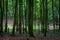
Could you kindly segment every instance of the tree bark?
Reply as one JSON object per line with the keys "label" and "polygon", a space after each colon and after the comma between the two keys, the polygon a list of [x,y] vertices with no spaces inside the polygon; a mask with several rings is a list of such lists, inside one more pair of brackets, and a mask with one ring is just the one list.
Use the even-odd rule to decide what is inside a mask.
{"label": "tree bark", "polygon": [[30,36],[33,36],[33,0],[28,0],[29,2],[29,8],[28,19],[28,28]]}
{"label": "tree bark", "polygon": [[7,19],[8,9],[8,0],[6,0],[6,19],[5,28],[5,32],[7,32],[7,21],[8,17]]}
{"label": "tree bark", "polygon": [[60,30],[60,0],[59,1],[59,32]]}
{"label": "tree bark", "polygon": [[53,26],[55,32],[55,21],[54,16],[55,18],[54,13],[54,0],[52,0],[52,9],[53,21]]}
{"label": "tree bark", "polygon": [[[0,13],[1,11],[0,15],[1,13],[0,17],[1,21],[0,19],[0,35],[2,35],[3,31],[3,19],[4,7],[4,0],[0,0],[0,11],[1,9]],[[3,1],[3,5],[2,7],[2,3]]]}
{"label": "tree bark", "polygon": [[23,8],[22,10],[22,4],[23,0],[19,0],[19,34],[21,34],[22,22],[21,23],[22,19],[22,15],[23,11],[22,12]]}
{"label": "tree bark", "polygon": [[45,26],[44,30],[45,28],[44,32],[44,36],[46,36],[46,34],[48,26],[48,11],[47,0],[45,0],[45,8],[46,6],[45,11],[45,23],[44,23],[45,25],[44,28]]}
{"label": "tree bark", "polygon": [[[12,4],[15,5],[13,7],[14,19],[13,28],[12,33],[13,37],[15,35],[15,31],[16,21],[16,0],[12,0]],[[15,3],[14,4],[14,2],[15,2]]]}

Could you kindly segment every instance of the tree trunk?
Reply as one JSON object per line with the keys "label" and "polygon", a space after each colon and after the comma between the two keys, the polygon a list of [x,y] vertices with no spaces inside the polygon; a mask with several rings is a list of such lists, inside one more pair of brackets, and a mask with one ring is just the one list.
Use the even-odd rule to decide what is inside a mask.
{"label": "tree trunk", "polygon": [[[13,8],[14,17],[14,21],[12,33],[13,37],[15,35],[15,31],[16,19],[16,0],[12,0],[12,4],[14,5]],[[15,3],[14,4],[14,2],[15,2]]]}
{"label": "tree trunk", "polygon": [[21,33],[22,21],[21,23],[22,19],[22,15],[23,11],[22,12],[23,9],[22,8],[23,0],[19,0],[19,34],[21,34]]}
{"label": "tree trunk", "polygon": [[42,6],[41,4],[42,8],[41,11],[42,9],[41,18],[41,30],[43,34],[44,32],[44,0],[40,1],[42,2]]}
{"label": "tree trunk", "polygon": [[60,0],[59,1],[59,32],[60,30]]}
{"label": "tree trunk", "polygon": [[28,28],[30,36],[33,36],[33,0],[28,0],[29,2],[29,8],[28,19]]}
{"label": "tree trunk", "polygon": [[[4,0],[1,1],[1,0],[0,1],[0,11],[1,9],[0,13],[1,11],[0,15],[1,13],[0,17],[1,21],[0,19],[0,35],[2,35],[3,31],[3,19],[4,7]],[[2,3],[3,1],[3,5],[2,7]]]}
{"label": "tree trunk", "polygon": [[5,28],[5,32],[7,32],[7,20],[8,8],[8,0],[6,0],[6,19]]}
{"label": "tree trunk", "polygon": [[54,13],[54,0],[52,0],[52,8],[53,20],[53,26],[55,32],[55,21],[54,16],[55,18]]}
{"label": "tree trunk", "polygon": [[45,26],[44,30],[45,28],[44,32],[44,36],[46,36],[46,34],[48,26],[48,11],[47,0],[45,0],[45,8],[46,6],[45,11],[45,24],[44,28]]}
{"label": "tree trunk", "polygon": [[18,0],[14,0],[16,1],[15,6],[15,17],[16,15],[15,20],[15,22],[16,24],[15,23],[16,29],[15,29],[17,33],[18,25]]}
{"label": "tree trunk", "polygon": [[41,2],[40,7],[40,13],[41,25],[41,30],[43,33],[43,9],[42,11],[43,7],[43,2],[40,0],[40,4]]}

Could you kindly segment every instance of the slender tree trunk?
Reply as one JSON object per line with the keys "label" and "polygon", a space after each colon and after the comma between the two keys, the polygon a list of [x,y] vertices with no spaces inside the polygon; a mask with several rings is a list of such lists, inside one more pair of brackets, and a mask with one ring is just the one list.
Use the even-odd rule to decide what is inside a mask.
{"label": "slender tree trunk", "polygon": [[60,0],[59,1],[59,32],[60,30]]}
{"label": "slender tree trunk", "polygon": [[[12,0],[13,6],[14,4],[13,8],[14,17],[14,21],[13,26],[12,35],[15,35],[15,31],[16,19],[16,12],[14,11],[16,11],[15,7],[16,7],[16,2],[15,1],[17,0]],[[15,2],[15,3],[14,3],[14,2]]]}
{"label": "slender tree trunk", "polygon": [[21,34],[21,29],[22,25],[21,20],[22,22],[22,16],[23,10],[22,12],[23,8],[22,10],[22,4],[23,0],[19,0],[19,34]]}
{"label": "slender tree trunk", "polygon": [[8,0],[6,0],[6,19],[5,28],[5,32],[7,32],[7,21],[8,17],[7,19],[8,9]]}
{"label": "slender tree trunk", "polygon": [[0,0],[0,36],[1,34],[1,18],[2,8],[1,3],[2,5],[2,0]]}
{"label": "slender tree trunk", "polygon": [[[14,17],[14,22],[13,26],[12,35],[15,35],[15,19]],[[15,14],[14,13],[14,15],[15,15]]]}
{"label": "slender tree trunk", "polygon": [[52,8],[53,20],[53,26],[55,32],[55,21],[54,16],[55,18],[54,13],[54,0],[52,0]]}
{"label": "slender tree trunk", "polygon": [[[25,5],[25,11],[24,9],[25,15],[25,29],[26,27],[27,21],[26,23],[27,19],[26,20],[27,13],[27,4],[26,3],[27,3],[26,0],[25,1],[26,6],[25,4],[24,7]],[[27,32],[26,31],[26,33],[27,33]]]}
{"label": "slender tree trunk", "polygon": [[16,32],[18,28],[18,0],[16,0],[16,5],[15,9],[16,15]]}
{"label": "slender tree trunk", "polygon": [[41,24],[42,28],[41,26],[42,33],[44,33],[44,0],[40,1],[42,2],[42,6],[41,4],[42,8],[41,19]]}
{"label": "slender tree trunk", "polygon": [[3,0],[1,1],[0,2],[0,8],[1,12],[0,10],[1,13],[0,18],[1,16],[0,20],[1,18],[0,23],[0,33],[2,36],[3,30],[3,19],[4,7],[4,2],[3,5],[2,7],[2,2],[3,2],[5,1]]}
{"label": "slender tree trunk", "polygon": [[25,21],[24,16],[23,5],[24,5],[23,2],[23,0],[22,1],[22,12],[21,16],[22,28],[22,32],[24,35],[24,30],[23,32],[24,28],[24,19]]}
{"label": "slender tree trunk", "polygon": [[48,9],[47,4],[47,0],[45,0],[45,8],[46,6],[45,11],[45,26],[44,30],[45,28],[44,32],[44,36],[46,36],[47,29],[48,25]]}
{"label": "slender tree trunk", "polygon": [[17,13],[18,9],[18,0],[15,0],[15,8],[14,19],[13,31],[12,30],[14,36],[15,34],[15,29],[16,31],[15,26],[17,29],[18,23],[18,11]]}
{"label": "slender tree trunk", "polygon": [[40,13],[41,25],[41,30],[43,33],[42,29],[43,31],[43,20],[42,22],[43,18],[42,19],[43,15],[42,16],[43,12],[42,8],[43,9],[42,7],[43,5],[43,2],[40,0]]}
{"label": "slender tree trunk", "polygon": [[27,18],[28,14],[28,1],[26,0],[25,1],[26,6],[25,4],[25,11],[24,9],[25,15],[25,28],[24,28],[26,33],[29,33],[27,31],[28,21],[27,23],[28,19],[27,21],[28,16]]}
{"label": "slender tree trunk", "polygon": [[45,6],[45,0],[42,0],[42,19],[43,31],[45,37],[46,35],[46,23],[45,25],[46,21],[46,13],[45,8],[46,4]]}
{"label": "slender tree trunk", "polygon": [[30,36],[33,36],[33,0],[28,0],[29,2],[29,8],[28,19],[28,28]]}

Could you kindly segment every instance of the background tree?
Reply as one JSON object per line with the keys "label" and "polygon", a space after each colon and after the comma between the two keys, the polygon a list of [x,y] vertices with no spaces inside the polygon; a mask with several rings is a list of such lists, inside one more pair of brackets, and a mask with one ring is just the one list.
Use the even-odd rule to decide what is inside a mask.
{"label": "background tree", "polygon": [[28,0],[25,0],[25,6],[24,7],[25,11],[24,9],[25,15],[24,14],[25,17],[25,27],[26,33],[28,33],[27,28],[28,30]]}
{"label": "background tree", "polygon": [[13,4],[14,4],[13,9],[14,17],[14,21],[13,26],[12,35],[15,35],[15,31],[16,21],[16,8],[17,4],[16,6],[16,0],[15,0],[15,4],[14,1],[14,0],[12,0]]}
{"label": "background tree", "polygon": [[18,22],[19,13],[18,15],[19,11],[19,0],[16,0],[16,31],[18,31],[19,26],[18,25],[19,20]]}
{"label": "background tree", "polygon": [[54,1],[52,0],[52,11],[53,15],[52,13],[53,17],[53,22],[54,32],[55,30],[55,23],[54,16],[55,18],[54,13]]}
{"label": "background tree", "polygon": [[33,0],[28,0],[29,4],[29,8],[28,19],[28,28],[30,36],[33,36]]}
{"label": "background tree", "polygon": [[60,0],[59,1],[59,32],[60,30]]}
{"label": "background tree", "polygon": [[19,0],[19,33],[21,34],[22,22],[22,18],[23,10],[22,6],[23,4],[23,0]]}
{"label": "background tree", "polygon": [[47,2],[48,4],[47,0],[45,0],[45,8],[46,6],[45,11],[45,17],[44,21],[45,19],[45,23],[44,30],[45,28],[44,32],[44,36],[46,36],[47,29],[48,25],[48,9]]}
{"label": "background tree", "polygon": [[41,17],[41,21],[42,29],[41,27],[42,31],[43,33],[44,31],[44,13],[45,15],[44,11],[45,13],[44,9],[45,11],[44,4],[44,0],[40,1],[42,2],[42,10]]}
{"label": "background tree", "polygon": [[7,21],[8,17],[7,19],[8,9],[8,0],[6,0],[6,19],[5,28],[5,32],[7,32],[7,23],[8,19]]}
{"label": "background tree", "polygon": [[[1,9],[0,14],[1,14],[0,17],[1,21],[0,19],[0,33],[2,36],[3,30],[3,19],[4,7],[4,0],[0,0],[0,11]],[[3,7],[2,5],[3,2]]]}

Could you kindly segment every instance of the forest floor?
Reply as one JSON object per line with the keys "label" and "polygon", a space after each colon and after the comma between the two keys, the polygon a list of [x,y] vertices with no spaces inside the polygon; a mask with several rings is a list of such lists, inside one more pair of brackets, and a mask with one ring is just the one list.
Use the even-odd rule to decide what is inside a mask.
{"label": "forest floor", "polygon": [[60,40],[60,36],[58,37],[42,37],[38,38],[32,37],[28,37],[16,36],[9,36],[5,35],[1,37],[0,35],[0,40]]}

